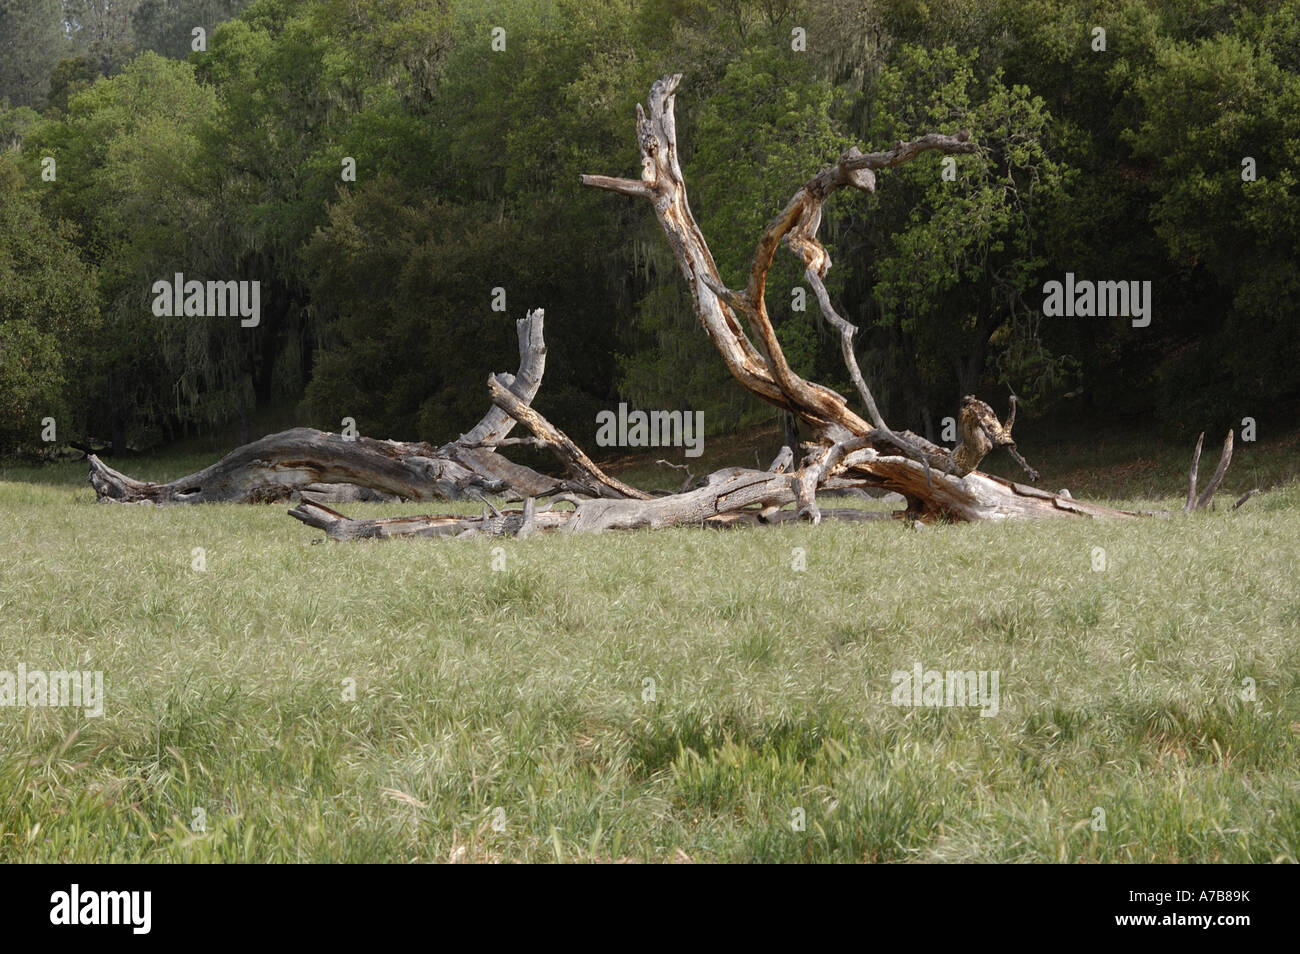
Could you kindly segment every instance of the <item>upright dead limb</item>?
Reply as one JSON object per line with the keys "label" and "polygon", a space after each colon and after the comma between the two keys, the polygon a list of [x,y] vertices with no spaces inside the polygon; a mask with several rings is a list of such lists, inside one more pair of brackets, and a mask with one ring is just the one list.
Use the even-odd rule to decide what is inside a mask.
{"label": "upright dead limb", "polygon": [[[1185,513],[1204,509],[1209,506],[1222,480],[1231,461],[1234,444],[1234,434],[1230,428],[1225,440],[1218,465],[1209,483],[1198,498],[1197,493],[1198,467],[1204,439],[1204,431],[1199,435],[1190,469],[1188,497],[1184,509]],[[1249,495],[1238,500],[1234,506],[1234,510],[1248,499]]]}
{"label": "upright dead limb", "polygon": [[990,405],[968,394],[963,398],[959,416],[960,433],[961,439],[952,454],[958,476],[963,476],[975,470],[989,452],[996,448],[1005,448],[1027,473],[1032,481],[1038,481],[1039,475],[1017,451],[1015,441],[1011,435],[1017,407],[1017,400],[1014,395],[1010,399],[1010,410],[1005,424],[1000,423]]}

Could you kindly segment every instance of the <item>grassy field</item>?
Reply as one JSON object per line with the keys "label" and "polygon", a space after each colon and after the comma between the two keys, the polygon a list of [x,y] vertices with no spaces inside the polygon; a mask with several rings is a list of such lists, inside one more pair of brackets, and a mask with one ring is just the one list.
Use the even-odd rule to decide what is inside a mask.
{"label": "grassy field", "polygon": [[[1240,508],[1163,521],[921,527],[892,522],[720,532],[687,529],[590,537],[332,544],[285,516],[286,506],[96,507],[80,463],[0,470],[0,668],[102,670],[107,694],[101,718],[66,708],[0,707],[0,861],[1284,861],[1300,857],[1300,482],[1283,482]],[[1150,465],[1099,470],[1080,453],[1048,473],[1047,485],[1118,498],[1180,491],[1188,449],[1133,447],[1121,464],[1150,457]],[[893,706],[892,672],[923,669],[998,672],[997,715],[974,708]],[[1238,459],[1225,496],[1295,475],[1294,439]],[[212,457],[133,460],[119,466],[139,476],[178,476]],[[349,515],[415,513],[431,506],[344,506]]]}

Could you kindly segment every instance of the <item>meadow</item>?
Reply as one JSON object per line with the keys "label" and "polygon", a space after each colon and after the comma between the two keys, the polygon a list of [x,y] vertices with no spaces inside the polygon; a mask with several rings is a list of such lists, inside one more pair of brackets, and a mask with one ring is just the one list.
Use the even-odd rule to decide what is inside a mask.
{"label": "meadow", "polygon": [[[95,505],[81,463],[0,468],[0,668],[102,670],[104,715],[65,708],[0,707],[0,861],[446,862],[450,861],[1295,862],[1300,854],[1300,500],[1292,440],[1240,452],[1217,511],[1141,521],[908,526],[899,521],[574,536],[334,544],[285,516],[286,505],[152,508]],[[1188,449],[1171,447],[1141,467],[1113,449],[1105,468],[1078,452],[1048,477],[1048,484],[1142,506],[1179,507]],[[999,711],[892,705],[892,672],[923,669],[999,672]],[[142,477],[176,476],[212,459],[169,455],[122,465]],[[466,504],[346,504],[348,515],[419,513]],[[1234,495],[1260,483],[1266,489],[1233,512]]]}

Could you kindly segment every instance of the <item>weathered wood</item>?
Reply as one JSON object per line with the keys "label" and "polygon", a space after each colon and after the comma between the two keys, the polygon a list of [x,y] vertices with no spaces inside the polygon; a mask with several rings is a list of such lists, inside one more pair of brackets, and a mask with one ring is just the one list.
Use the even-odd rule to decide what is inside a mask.
{"label": "weathered wood", "polygon": [[[297,428],[267,436],[236,449],[216,463],[196,473],[163,484],[140,481],[113,470],[93,454],[89,456],[90,480],[101,502],[173,504],[215,502],[267,503],[304,495],[319,502],[360,492],[324,493],[321,485],[341,485],[373,491],[390,499],[431,500],[498,494],[536,497],[554,493],[566,486],[564,482],[513,462],[495,452],[519,420],[494,404],[476,426],[456,440],[437,448],[422,442],[383,441],[362,436],[350,437],[309,428]],[[527,408],[539,389],[545,368],[544,313],[540,308],[517,322],[520,362],[517,373],[496,375],[496,385],[517,408]]]}
{"label": "weathered wood", "polygon": [[1239,497],[1230,509],[1234,511],[1236,510],[1248,501],[1253,496],[1261,492],[1259,488],[1254,488]]}
{"label": "weathered wood", "polygon": [[[731,374],[751,393],[799,417],[815,437],[799,469],[790,472],[795,456],[786,449],[767,471],[728,467],[675,494],[652,498],[607,477],[575,445],[523,402],[514,401],[494,377],[488,382],[495,405],[530,428],[538,443],[559,455],[574,482],[586,485],[584,497],[564,495],[574,509],[509,511],[476,517],[435,516],[355,522],[334,511],[306,504],[291,513],[335,539],[403,535],[527,534],[548,528],[578,533],[688,525],[711,526],[770,525],[798,519],[878,519],[892,516],[864,511],[820,511],[816,500],[819,489],[898,492],[907,502],[906,518],[967,520],[1085,517],[1133,518],[1142,515],[1092,504],[979,473],[976,468],[990,451],[1004,447],[1036,479],[1037,475],[1017,452],[1012,434],[1016,400],[1004,425],[987,404],[969,395],[961,406],[962,440],[954,453],[905,431],[895,432],[887,425],[858,366],[852,344],[857,330],[833,308],[823,280],[831,261],[816,237],[825,198],[839,187],[875,191],[874,169],[895,166],[931,149],[958,154],[978,151],[966,136],[931,134],[882,152],[864,154],[854,148],[803,186],[761,235],[743,293],[726,288],[689,206],[677,150],[673,100],[681,78],[673,75],[653,84],[647,110],[637,106],[637,129],[642,158],[641,180],[583,175],[584,185],[650,200],[692,294],[695,311]],[[840,332],[843,357],[871,423],[851,410],[844,396],[795,374],[786,359],[765,307],[766,276],[781,242],[802,260],[827,322]],[[742,329],[742,315],[760,346]]]}
{"label": "weathered wood", "polygon": [[[649,199],[691,291],[696,313],[732,375],[751,393],[793,413],[811,428],[815,441],[829,448],[860,437],[871,445],[845,457],[848,468],[834,468],[834,475],[906,497],[910,514],[926,519],[996,519],[1009,517],[1126,516],[1130,514],[1037,491],[1026,495],[1018,484],[986,477],[975,469],[989,451],[1002,446],[1036,479],[1037,475],[1016,451],[1009,427],[1000,425],[988,405],[971,396],[963,404],[964,427],[960,458],[907,432],[897,433],[887,425],[858,366],[852,343],[856,329],[841,317],[831,303],[823,282],[831,259],[817,238],[825,198],[845,186],[873,193],[877,185],[874,170],[896,166],[932,149],[948,154],[973,154],[980,148],[964,132],[954,136],[931,133],[881,152],[863,153],[854,147],[805,183],[764,230],[753,257],[744,291],[727,288],[691,211],[678,159],[674,106],[680,75],[659,79],[651,88],[647,109],[637,105],[637,130],[642,159],[641,181],[583,175],[583,185]],[[783,243],[801,260],[825,318],[840,333],[843,357],[871,424],[850,409],[844,396],[798,376],[788,364],[765,307],[766,278],[778,246]],[[815,467],[804,473],[799,490],[801,514],[816,520],[815,486],[833,474]],[[757,347],[741,327],[742,315],[762,347]]]}
{"label": "weathered wood", "polygon": [[1010,409],[1005,424],[998,421],[996,414],[988,404],[969,394],[963,398],[959,414],[960,441],[952,454],[958,476],[963,476],[976,470],[988,453],[997,448],[1006,449],[1035,482],[1040,476],[1016,450],[1016,443],[1011,434],[1017,407],[1017,400],[1013,395],[1010,400]]}
{"label": "weathered wood", "polygon": [[[1191,509],[1204,509],[1210,504],[1222,480],[1231,461],[1234,447],[1234,432],[1230,429],[1225,439],[1219,462],[1209,484],[1196,500]],[[1192,475],[1193,488],[1194,490],[1196,464],[1194,460]]]}
{"label": "weathered wood", "polygon": [[[309,428],[298,428],[273,434],[236,449],[216,463],[196,473],[163,484],[136,480],[113,470],[92,454],[89,459],[90,479],[101,501],[166,504],[221,502],[266,503],[288,499],[293,493],[318,484],[351,484],[410,500],[454,499],[477,493],[502,493],[512,488],[495,468],[479,468],[484,459],[478,455],[436,450],[429,444],[377,440],[361,436],[353,438]],[[524,468],[525,489],[535,495],[547,492],[557,482]]]}
{"label": "weathered wood", "polygon": [[[503,373],[496,376],[522,406],[529,407],[539,391],[545,369],[546,349],[543,332],[544,309],[537,309],[527,314],[526,318],[516,322],[520,362],[519,369],[514,376]],[[452,443],[461,447],[499,446],[514,427],[517,419],[498,406],[493,405],[475,427]]]}
{"label": "weathered wood", "polygon": [[[397,536],[526,536],[543,531],[595,532],[691,525],[707,527],[762,526],[801,520],[949,519],[958,521],[1081,517],[1125,519],[1148,515],[1093,504],[980,473],[976,468],[992,450],[1005,449],[1037,480],[1012,438],[1016,401],[1004,425],[985,402],[968,395],[960,407],[961,441],[953,452],[888,426],[858,365],[853,342],[857,329],[837,314],[824,285],[830,259],[817,237],[825,198],[841,187],[874,192],[876,169],[894,167],[932,149],[955,155],[979,152],[968,136],[931,133],[881,152],[850,150],[803,185],[760,236],[743,292],[726,288],[689,206],[677,150],[673,100],[681,78],[673,75],[653,84],[647,110],[637,105],[637,127],[643,167],[640,180],[583,175],[585,185],[650,200],[691,292],[696,313],[731,374],[751,393],[799,418],[813,434],[801,461],[786,447],[768,470],[726,467],[674,494],[653,497],[604,473],[578,446],[531,407],[546,363],[540,310],[519,323],[521,366],[516,375],[492,374],[487,384],[493,406],[476,427],[444,447],[356,438],[298,428],[245,446],[195,476],[161,485],[132,480],[91,457],[91,480],[102,499],[168,502],[277,499],[297,491],[301,501],[289,515],[337,540],[380,539]],[[858,416],[842,394],[797,375],[788,363],[765,306],[766,277],[780,243],[801,259],[826,321],[840,334],[842,355],[867,417]],[[489,507],[479,516],[429,515],[354,521],[313,496],[321,484],[353,484],[412,499],[480,496]],[[818,508],[819,492],[899,493],[908,508],[899,514]],[[567,478],[548,477],[501,457],[497,448],[524,443],[553,452],[565,467]],[[1188,509],[1208,505],[1231,459],[1231,431],[1216,475],[1199,499],[1195,494],[1196,464],[1194,459]],[[514,494],[524,507],[497,510],[487,494]],[[507,437],[517,421],[533,434],[528,438]],[[741,316],[759,345],[742,329]]]}
{"label": "weathered wood", "polygon": [[1189,473],[1189,489],[1184,509],[1184,513],[1189,513],[1194,509],[1197,498],[1198,469],[1204,441],[1204,432],[1201,432],[1195,447]]}
{"label": "weathered wood", "polygon": [[554,453],[574,479],[565,489],[599,497],[649,499],[650,495],[607,475],[566,435],[510,390],[500,375],[491,375],[488,380],[489,396],[497,408],[524,424],[544,447]]}
{"label": "weathered wood", "polygon": [[[575,507],[563,510],[531,505],[478,516],[430,515],[362,520],[352,519],[324,505],[304,500],[288,514],[309,526],[320,529],[332,540],[384,539],[402,536],[445,537],[477,536],[526,537],[538,531],[590,532],[654,529],[685,525],[716,528],[774,526],[801,519],[800,512],[776,509],[793,501],[793,476],[732,468],[718,480],[690,492],[646,500],[599,498],[565,499]],[[860,522],[894,519],[894,513],[854,509],[821,510],[820,519]]]}
{"label": "weathered wood", "polygon": [[[289,515],[309,526],[322,530],[331,539],[338,541],[365,539],[383,539],[402,536],[448,537],[479,534],[498,536],[516,536],[525,524],[523,510],[512,510],[479,516],[428,515],[360,520],[351,519],[325,505],[304,501],[289,511]],[[534,530],[560,529],[574,512],[537,509],[533,515],[532,526]]]}

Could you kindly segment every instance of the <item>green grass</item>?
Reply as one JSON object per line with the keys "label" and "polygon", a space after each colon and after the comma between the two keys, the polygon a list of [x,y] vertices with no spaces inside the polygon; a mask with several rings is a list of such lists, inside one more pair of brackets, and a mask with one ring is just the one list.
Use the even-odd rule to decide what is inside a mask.
{"label": "green grass", "polygon": [[[1258,495],[1239,511],[1122,523],[1065,522],[910,528],[895,522],[498,540],[404,540],[335,545],[285,516],[286,506],[97,507],[78,463],[0,472],[0,669],[102,669],[108,694],[103,718],[59,708],[0,708],[0,861],[674,861],[1297,861],[1300,838],[1300,484],[1291,482]],[[892,671],[925,668],[1000,671],[1000,712],[892,707]],[[161,458],[120,465],[135,476],[173,477],[209,460]],[[345,505],[350,516],[417,513],[432,505]],[[1093,548],[1106,550],[1107,570],[1092,572]],[[205,548],[206,570],[192,570],[192,548]],[[807,571],[792,570],[794,548],[804,548]],[[1254,680],[1256,702],[1241,699],[1245,679]],[[1284,474],[1287,459],[1257,465]],[[1106,830],[1089,825],[1100,807]]]}

